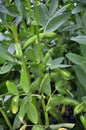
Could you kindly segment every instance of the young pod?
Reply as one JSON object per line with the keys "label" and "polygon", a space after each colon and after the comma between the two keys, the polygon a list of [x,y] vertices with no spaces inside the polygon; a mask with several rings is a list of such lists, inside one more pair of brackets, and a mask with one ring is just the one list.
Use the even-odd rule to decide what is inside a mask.
{"label": "young pod", "polygon": [[19,98],[20,97],[17,96],[13,97],[11,104],[12,112],[14,114],[16,114],[18,111],[18,102]]}
{"label": "young pod", "polygon": [[84,107],[85,107],[84,103],[81,103],[77,105],[74,109],[74,115],[76,115],[83,111]]}
{"label": "young pod", "polygon": [[53,48],[51,48],[46,54],[43,60],[43,64],[45,68],[47,62],[51,55],[53,51]]}
{"label": "young pod", "polygon": [[81,122],[85,129],[86,129],[86,119],[82,114],[80,117]]}
{"label": "young pod", "polygon": [[67,79],[71,78],[71,73],[65,70],[59,69],[58,68],[58,73],[62,76]]}
{"label": "young pod", "polygon": [[22,57],[23,53],[22,54],[22,49],[20,43],[16,43],[15,45],[16,55],[18,57]]}

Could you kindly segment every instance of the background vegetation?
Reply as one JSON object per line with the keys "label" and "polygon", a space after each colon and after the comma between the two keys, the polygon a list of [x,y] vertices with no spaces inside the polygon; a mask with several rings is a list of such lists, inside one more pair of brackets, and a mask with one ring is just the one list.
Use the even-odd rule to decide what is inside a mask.
{"label": "background vegetation", "polygon": [[35,0],[0,0],[0,130],[49,130],[60,130],[63,128],[75,130],[82,130],[86,129],[86,10],[86,1],[84,0]]}

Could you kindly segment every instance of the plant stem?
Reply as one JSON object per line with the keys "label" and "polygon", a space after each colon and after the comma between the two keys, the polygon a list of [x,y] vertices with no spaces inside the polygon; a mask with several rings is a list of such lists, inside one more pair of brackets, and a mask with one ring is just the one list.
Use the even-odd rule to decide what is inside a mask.
{"label": "plant stem", "polygon": [[41,100],[43,109],[44,111],[45,120],[45,124],[48,128],[49,124],[49,120],[48,113],[46,110],[45,100],[42,98]]}
{"label": "plant stem", "polygon": [[30,0],[26,0],[27,4],[30,17],[30,27],[32,35],[34,35],[34,27],[32,23],[33,21],[33,16],[34,18],[33,13],[31,7],[31,5]]}
{"label": "plant stem", "polygon": [[12,130],[12,126],[9,119],[6,114],[2,108],[3,107],[0,107],[0,111],[3,116],[5,120],[5,121],[10,129],[11,130]]}
{"label": "plant stem", "polygon": [[37,37],[38,49],[38,60],[40,64],[41,56],[41,47],[40,42],[39,29],[39,16],[38,7],[37,0],[36,1],[36,24],[37,22],[36,31]]}
{"label": "plant stem", "polygon": [[38,54],[37,61],[39,69],[39,74],[40,82],[41,82],[43,74],[42,70],[41,59],[41,46],[40,41],[39,28],[39,14],[38,10],[39,12],[38,7],[38,1],[36,0],[36,25],[37,23],[36,30],[37,38],[38,50]]}

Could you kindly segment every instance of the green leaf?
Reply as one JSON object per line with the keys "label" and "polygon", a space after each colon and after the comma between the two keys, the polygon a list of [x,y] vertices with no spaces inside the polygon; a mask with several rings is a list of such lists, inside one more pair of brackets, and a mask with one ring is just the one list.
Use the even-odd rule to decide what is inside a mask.
{"label": "green leaf", "polygon": [[38,125],[34,125],[32,129],[30,130],[45,130],[44,126]]}
{"label": "green leaf", "polygon": [[62,94],[68,94],[68,93],[65,87],[63,87],[64,85],[64,80],[62,79],[60,79],[55,82],[55,86],[56,90],[60,92]]}
{"label": "green leaf", "polygon": [[80,0],[76,0],[81,3],[86,4],[86,0],[81,0],[83,1]]}
{"label": "green leaf", "polygon": [[79,25],[71,25],[69,26],[68,26],[62,29],[61,31],[73,31],[78,29],[82,27]]}
{"label": "green leaf", "polygon": [[31,102],[32,101],[32,97],[29,95],[30,96],[25,96],[20,105],[20,108],[18,116],[21,122],[23,122],[23,119],[26,114],[28,110],[28,102]]}
{"label": "green leaf", "polygon": [[21,15],[22,17],[22,7],[21,9],[22,5],[22,4],[20,0],[15,0],[15,3],[17,8]]}
{"label": "green leaf", "polygon": [[62,7],[61,6],[61,10],[60,8],[56,13],[54,13],[50,19],[52,19],[57,16],[61,15],[66,9],[66,8],[70,6],[68,5],[70,4],[66,5]]}
{"label": "green leaf", "polygon": [[4,64],[5,62],[5,58],[4,60],[1,56],[0,59],[0,64]]}
{"label": "green leaf", "polygon": [[25,61],[22,61],[22,68],[21,73],[20,82],[21,86],[25,93],[28,93],[30,90],[30,75],[27,69],[27,67]]}
{"label": "green leaf", "polygon": [[50,70],[55,70],[59,68],[64,68],[72,66],[71,65],[59,64],[60,65],[56,64],[58,65],[52,65],[48,68],[50,68]]}
{"label": "green leaf", "polygon": [[82,86],[84,86],[86,90],[86,74],[82,69],[80,66],[76,65],[74,68],[76,74],[78,79]]}
{"label": "green leaf", "polygon": [[29,119],[32,123],[37,124],[38,122],[38,113],[36,108],[33,104],[29,102],[28,104],[28,108],[27,115]]}
{"label": "green leaf", "polygon": [[8,72],[12,69],[13,65],[12,64],[8,64],[6,65],[2,65],[4,66],[0,67],[0,74],[4,74]]}
{"label": "green leaf", "polygon": [[21,122],[18,116],[18,114],[16,114],[13,124],[13,128],[14,130],[19,128],[21,124]]}
{"label": "green leaf", "polygon": [[84,72],[86,73],[86,61],[82,61],[80,65]]}
{"label": "green leaf", "polygon": [[43,79],[40,86],[42,92],[48,95],[52,94],[51,93],[51,87],[50,82],[50,78],[49,74],[46,74]]}
{"label": "green leaf", "polygon": [[19,13],[15,5],[11,5],[6,7],[8,11],[8,13],[7,14],[14,17],[19,16]]}
{"label": "green leaf", "polygon": [[39,89],[40,85],[40,83],[39,78],[36,78],[34,82],[32,82],[31,87],[31,91],[33,92]]}
{"label": "green leaf", "polygon": [[0,57],[4,59],[9,61],[14,62],[14,59],[12,55],[7,52],[5,48],[0,47]]}
{"label": "green leaf", "polygon": [[77,15],[76,13],[75,18],[78,26],[79,24],[82,28],[83,25],[83,23],[82,19],[78,13]]}
{"label": "green leaf", "polygon": [[48,11],[47,7],[43,4],[41,4],[38,6],[39,16],[39,23],[41,26],[45,26],[47,24],[48,18]]}
{"label": "green leaf", "polygon": [[10,93],[14,95],[18,95],[18,91],[17,87],[13,82],[7,81],[6,84],[9,94]]}
{"label": "green leaf", "polygon": [[82,20],[83,24],[83,28],[85,32],[86,30],[86,12],[83,16],[83,22]]}
{"label": "green leaf", "polygon": [[71,40],[76,42],[80,44],[86,45],[86,35],[79,35],[81,36],[72,37]]}
{"label": "green leaf", "polygon": [[72,10],[72,14],[75,14],[80,12],[84,10],[85,10],[85,6],[79,4]]}
{"label": "green leaf", "polygon": [[34,61],[36,60],[36,56],[34,50],[32,48],[28,48],[25,50],[25,54],[27,58],[27,60]]}
{"label": "green leaf", "polygon": [[86,96],[85,96],[83,98],[82,96],[82,101],[86,106]]}
{"label": "green leaf", "polygon": [[57,58],[51,61],[51,65],[54,65],[61,64],[64,59],[64,57],[61,57]]}
{"label": "green leaf", "polygon": [[6,14],[7,14],[14,17],[17,16],[19,15],[17,14],[19,14],[15,5],[11,5],[6,7],[5,4],[0,4],[0,12]]}
{"label": "green leaf", "polygon": [[70,53],[66,55],[69,60],[78,65],[80,65],[83,60],[84,62],[85,58],[84,57],[73,53]]}
{"label": "green leaf", "polygon": [[58,128],[64,127],[69,128],[73,128],[75,124],[71,123],[62,123],[60,124],[50,125],[50,128],[53,130],[60,129]]}
{"label": "green leaf", "polygon": [[82,45],[80,46],[81,48],[81,52],[84,57],[86,57],[86,45]]}
{"label": "green leaf", "polygon": [[47,32],[51,32],[56,30],[57,29],[67,21],[69,17],[69,14],[61,14],[63,15],[59,15],[50,20],[47,25],[45,31]]}
{"label": "green leaf", "polygon": [[52,0],[50,4],[49,15],[50,16],[52,16],[55,12],[58,6],[58,0]]}

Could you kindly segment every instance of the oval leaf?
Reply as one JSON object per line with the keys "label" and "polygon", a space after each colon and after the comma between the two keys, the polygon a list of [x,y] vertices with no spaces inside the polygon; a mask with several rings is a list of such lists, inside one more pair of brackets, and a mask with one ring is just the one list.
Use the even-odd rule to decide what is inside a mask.
{"label": "oval leaf", "polygon": [[86,90],[86,74],[82,69],[80,66],[76,65],[74,68],[76,74],[78,79],[82,86],[84,86]]}
{"label": "oval leaf", "polygon": [[86,45],[86,35],[84,35],[80,36],[72,37],[71,40],[76,42],[80,44]]}
{"label": "oval leaf", "polygon": [[72,14],[75,14],[80,12],[84,10],[86,8],[82,5],[78,5],[72,10]]}
{"label": "oval leaf", "polygon": [[85,60],[85,58],[79,55],[72,53],[70,53],[66,55],[69,60],[76,64],[80,65],[81,62]]}
{"label": "oval leaf", "polygon": [[58,6],[58,0],[52,0],[50,4],[49,15],[50,16],[52,16],[56,10]]}
{"label": "oval leaf", "polygon": [[22,61],[22,68],[21,73],[20,82],[21,86],[24,91],[24,92],[28,93],[30,90],[30,76],[28,71],[27,68],[25,61]]}
{"label": "oval leaf", "polygon": [[45,31],[47,32],[51,32],[56,30],[57,29],[66,22],[69,17],[69,14],[64,14],[57,16],[50,20],[47,25]]}
{"label": "oval leaf", "polygon": [[18,91],[17,87],[13,82],[7,81],[6,84],[9,94],[10,93],[14,95],[18,95]]}
{"label": "oval leaf", "polygon": [[35,125],[34,125],[32,129],[33,130],[45,130],[44,126],[37,125],[39,126]]}
{"label": "oval leaf", "polygon": [[41,26],[45,26],[48,20],[48,10],[46,6],[44,4],[40,4],[38,7],[39,15],[39,23]]}
{"label": "oval leaf", "polygon": [[7,64],[9,65],[4,65],[1,67],[0,68],[0,74],[4,74],[10,71],[13,65],[11,64]]}
{"label": "oval leaf", "polygon": [[23,119],[28,110],[28,102],[31,102],[32,98],[30,95],[29,96],[25,96],[20,105],[20,107],[19,116],[18,116],[21,122],[23,122]]}
{"label": "oval leaf", "polygon": [[34,123],[35,124],[39,123],[38,122],[38,113],[36,108],[33,104],[29,102],[28,104],[28,108],[27,115],[30,121]]}

